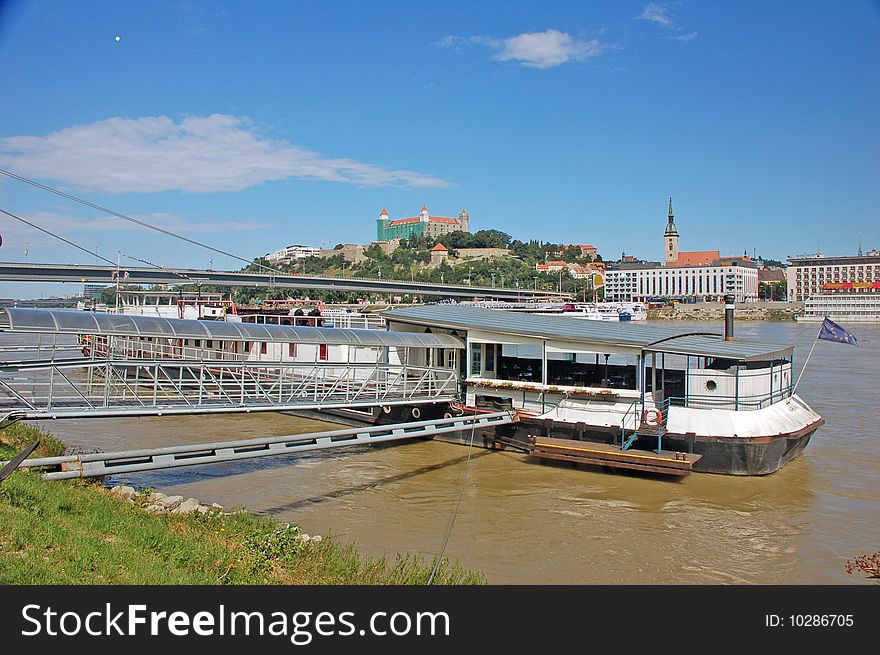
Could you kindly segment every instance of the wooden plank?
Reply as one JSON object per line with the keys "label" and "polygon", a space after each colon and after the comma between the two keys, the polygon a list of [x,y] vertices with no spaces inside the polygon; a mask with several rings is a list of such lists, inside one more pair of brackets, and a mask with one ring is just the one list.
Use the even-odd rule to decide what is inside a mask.
{"label": "wooden plank", "polygon": [[535,440],[531,447],[532,452],[541,452],[565,454],[583,457],[625,462],[639,462],[650,465],[672,468],[690,469],[694,463],[700,459],[701,455],[685,453],[679,454],[685,459],[678,459],[673,455],[658,454],[650,451],[631,449],[624,451],[618,446],[609,444],[546,438],[541,437]]}
{"label": "wooden plank", "polygon": [[681,477],[691,474],[691,469],[680,469],[658,466],[654,466],[632,462],[625,462],[603,459],[599,459],[567,455],[559,453],[537,452],[532,452],[531,456],[548,459],[568,461],[580,464],[595,466],[603,466],[611,468],[618,468],[649,472]]}

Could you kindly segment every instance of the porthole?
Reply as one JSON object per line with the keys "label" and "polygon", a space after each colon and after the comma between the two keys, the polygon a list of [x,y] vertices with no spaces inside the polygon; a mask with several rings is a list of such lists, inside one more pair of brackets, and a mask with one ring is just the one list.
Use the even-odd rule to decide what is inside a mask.
{"label": "porthole", "polygon": [[708,380],[706,383],[706,389],[711,392],[711,391],[715,391],[717,388],[717,383],[713,380]]}

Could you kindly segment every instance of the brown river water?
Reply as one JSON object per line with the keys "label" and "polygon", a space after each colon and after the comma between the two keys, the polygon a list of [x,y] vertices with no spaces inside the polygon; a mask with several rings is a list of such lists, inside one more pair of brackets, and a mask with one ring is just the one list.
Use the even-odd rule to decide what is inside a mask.
{"label": "brown river water", "polygon": [[[393,559],[397,553],[418,553],[430,560],[440,549],[463,484],[464,496],[445,555],[485,574],[490,583],[732,583],[795,584],[865,583],[865,578],[845,573],[845,559],[880,548],[880,436],[876,430],[880,396],[871,381],[880,366],[880,325],[847,325],[860,341],[859,347],[819,341],[798,391],[826,420],[801,456],[773,475],[748,478],[697,474],[675,481],[533,463],[516,453],[472,449],[459,445],[430,441],[338,450],[125,476],[114,480],[257,512],[300,524],[304,531],[355,542],[362,553]],[[278,414],[73,420],[43,424],[70,445],[107,451],[307,432],[333,428],[324,422]],[[818,329],[817,323],[736,322],[737,335],[795,344],[795,370],[799,370]],[[709,325],[678,322],[677,327]]]}

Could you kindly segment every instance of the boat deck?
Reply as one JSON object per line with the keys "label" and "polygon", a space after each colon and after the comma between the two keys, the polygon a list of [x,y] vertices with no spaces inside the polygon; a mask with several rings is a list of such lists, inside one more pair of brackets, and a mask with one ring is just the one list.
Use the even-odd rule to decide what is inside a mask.
{"label": "boat deck", "polygon": [[683,453],[672,451],[657,452],[633,449],[623,450],[617,445],[543,437],[530,437],[529,455],[537,458],[567,461],[582,464],[651,472],[675,476],[684,476],[690,474],[693,465],[703,456],[697,454]]}

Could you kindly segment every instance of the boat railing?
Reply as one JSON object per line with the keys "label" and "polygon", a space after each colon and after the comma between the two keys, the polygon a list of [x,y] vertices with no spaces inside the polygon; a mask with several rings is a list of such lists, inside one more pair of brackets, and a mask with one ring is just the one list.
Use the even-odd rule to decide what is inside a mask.
{"label": "boat railing", "polygon": [[764,394],[741,396],[720,396],[694,395],[675,397],[670,397],[669,401],[672,406],[696,409],[729,409],[739,411],[750,411],[762,409],[790,397],[792,392],[790,386],[785,388]]}
{"label": "boat railing", "polygon": [[[670,399],[663,399],[653,408],[643,409],[640,417],[638,413],[642,406],[640,401],[635,401],[624,416],[621,425],[621,450],[628,450],[638,438],[651,437],[656,436],[657,442],[656,453],[662,453],[662,438],[666,431]],[[627,436],[625,427],[630,410],[634,413],[631,421],[637,426]]]}

